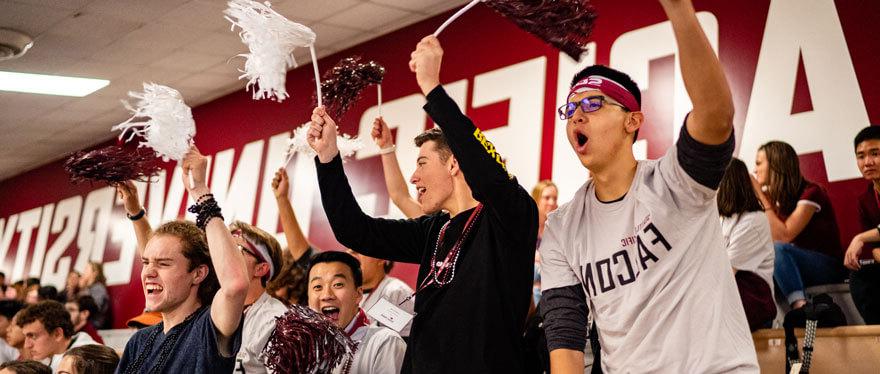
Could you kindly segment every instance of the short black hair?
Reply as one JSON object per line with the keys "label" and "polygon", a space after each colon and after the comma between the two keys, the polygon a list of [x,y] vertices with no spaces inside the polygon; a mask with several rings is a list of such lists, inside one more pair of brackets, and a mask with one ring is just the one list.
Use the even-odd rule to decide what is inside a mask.
{"label": "short black hair", "polygon": [[61,328],[65,338],[70,338],[74,333],[74,327],[72,323],[70,314],[59,301],[42,301],[24,308],[16,321],[18,326],[22,327],[36,321],[40,321],[47,332],[51,333],[57,328]]}
{"label": "short black hair", "polygon": [[94,298],[89,295],[79,295],[76,299],[67,301],[69,303],[76,303],[80,312],[84,311],[88,311],[90,313],[90,317],[95,316],[99,313],[99,309]]}
{"label": "short black hair", "polygon": [[25,281],[26,288],[34,285],[40,285],[40,279],[38,278],[33,277],[31,278],[27,278]]}
{"label": "short black hair", "polygon": [[[570,88],[586,77],[597,75],[607,78],[621,85],[631,93],[640,107],[642,106],[641,92],[637,83],[627,74],[604,65],[592,65],[583,69],[574,76],[570,84]],[[635,141],[638,137],[638,130],[635,131],[633,141]],[[631,110],[633,108],[627,108]]]}
{"label": "short black hair", "polygon": [[314,266],[320,263],[340,262],[346,265],[350,268],[354,279],[355,287],[361,287],[363,284],[363,277],[359,261],[353,256],[345,252],[337,251],[329,251],[316,254],[312,257],[307,274],[307,278]]}
{"label": "short black hair", "polygon": [[0,316],[6,317],[10,321],[20,310],[24,308],[25,304],[21,301],[17,300],[0,300]]}
{"label": "short black hair", "polygon": [[880,126],[872,126],[874,125],[863,128],[857,135],[854,140],[854,150],[857,149],[858,145],[865,141],[870,140],[880,140]]}
{"label": "short black hair", "polygon": [[59,301],[58,292],[57,288],[48,284],[47,286],[41,286],[38,290],[38,299],[41,301],[48,300],[52,300]]}

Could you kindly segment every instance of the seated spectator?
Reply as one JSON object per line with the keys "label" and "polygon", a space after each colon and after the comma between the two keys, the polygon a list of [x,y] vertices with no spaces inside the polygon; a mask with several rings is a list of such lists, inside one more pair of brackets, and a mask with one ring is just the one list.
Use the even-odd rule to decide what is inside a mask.
{"label": "seated spectator", "polygon": [[[858,197],[858,209],[861,225],[863,231],[852,239],[845,256],[845,266],[852,270],[850,278],[850,287],[853,300],[866,324],[880,324],[880,242],[880,194],[880,127],[874,126],[869,126],[858,133],[854,141],[857,165],[864,178],[869,182],[865,192]],[[869,250],[863,251],[866,246]]]}
{"label": "seated spectator", "polygon": [[42,286],[38,289],[37,294],[37,298],[38,302],[51,300],[54,301],[60,301],[58,292],[56,287],[49,285],[45,286]]}
{"label": "seated spectator", "polygon": [[97,311],[97,306],[93,298],[88,295],[82,295],[73,300],[65,303],[65,308],[70,314],[74,329],[75,332],[85,332],[97,342],[100,344],[104,344],[104,342],[92,323],[89,319],[90,316]]}
{"label": "seated spectator", "polygon": [[49,366],[56,371],[63,355],[69,349],[84,345],[96,343],[87,333],[74,333],[73,325],[69,314],[61,303],[54,301],[44,301],[29,306],[23,309],[18,317],[17,321],[25,336],[25,347],[31,350],[33,359],[38,360],[50,358]]}
{"label": "seated spectator", "polygon": [[25,336],[21,328],[17,323],[18,317],[21,313],[20,311],[10,320],[10,324],[8,327],[6,337],[6,341],[9,345],[18,350],[18,360],[28,360],[33,358],[30,349],[25,347]]}
{"label": "seated spectator", "polygon": [[119,356],[112,348],[101,345],[86,345],[71,349],[65,353],[56,374],[113,374],[115,371],[119,362]]}
{"label": "seated spectator", "polygon": [[[414,298],[410,297],[414,294],[413,289],[400,279],[388,275],[393,267],[395,262],[373,258],[353,251],[348,252],[355,256],[360,263],[363,276],[363,296],[359,304],[360,308],[368,312],[380,299],[384,299],[413,315],[414,303]],[[407,338],[410,332],[412,320],[398,332],[401,337]],[[370,326],[384,326],[377,321],[373,320]]]}
{"label": "seated spectator", "polygon": [[72,269],[68,274],[65,285],[65,287],[61,294],[65,302],[68,301],[75,300],[79,294],[80,290],[79,285],[81,277],[80,273]]}
{"label": "seated spectator", "polygon": [[822,188],[804,178],[801,173],[797,153],[788,143],[772,141],[760,146],[756,156],[756,177],[753,181],[753,187],[763,206],[770,225],[775,251],[774,280],[792,309],[802,308],[807,302],[804,291],[806,287],[842,282],[846,274],[842,265],[843,253],[840,243],[838,226],[830,200]]}
{"label": "seated spectator", "polygon": [[39,362],[31,360],[26,360],[24,361],[13,361],[0,364],[0,374],[52,374],[52,369],[48,366]]}
{"label": "seated spectator", "polygon": [[722,236],[732,266],[740,296],[751,331],[761,328],[772,321],[776,314],[776,307],[773,295],[774,248],[769,225],[764,209],[754,192],[746,165],[739,159],[733,158],[720,183],[717,195],[717,203],[721,220]]}
{"label": "seated spectator", "polygon": [[22,302],[15,300],[0,300],[0,363],[17,360],[20,354],[17,349],[8,343],[7,337],[9,329],[14,317],[24,306]]}
{"label": "seated spectator", "polygon": [[106,279],[103,270],[103,264],[96,262],[89,262],[84,271],[80,281],[80,294],[89,295],[94,299],[98,307],[98,312],[90,316],[90,320],[97,329],[111,328],[112,324],[110,319],[109,296],[106,286]]}
{"label": "seated spectator", "polygon": [[325,315],[348,334],[359,345],[352,359],[343,361],[334,369],[332,373],[343,373],[345,367],[350,368],[347,372],[363,374],[378,373],[400,373],[406,348],[406,344],[398,334],[385,327],[371,326],[365,312],[357,306],[363,295],[363,280],[359,262],[352,256],[344,252],[330,251],[320,253],[314,256],[308,273],[309,285],[308,295],[310,308]]}

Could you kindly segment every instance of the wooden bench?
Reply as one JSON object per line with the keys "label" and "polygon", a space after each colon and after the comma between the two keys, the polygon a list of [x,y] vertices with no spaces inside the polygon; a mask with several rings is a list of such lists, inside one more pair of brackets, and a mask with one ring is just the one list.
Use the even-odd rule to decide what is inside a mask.
{"label": "wooden bench", "polygon": [[[812,358],[812,364],[810,372],[818,374],[827,373],[880,373],[880,324],[817,329]],[[780,374],[785,372],[785,360],[784,329],[761,329],[752,334],[760,367],[762,373]],[[804,336],[804,329],[795,329],[798,340],[798,345],[802,359]]]}

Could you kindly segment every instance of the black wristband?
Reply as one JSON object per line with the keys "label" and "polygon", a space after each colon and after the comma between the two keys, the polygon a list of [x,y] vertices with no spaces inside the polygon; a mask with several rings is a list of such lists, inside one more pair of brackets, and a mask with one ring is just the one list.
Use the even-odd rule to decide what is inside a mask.
{"label": "black wristband", "polygon": [[203,197],[199,199],[201,201],[189,207],[188,211],[197,215],[196,220],[196,224],[198,228],[204,231],[208,222],[213,218],[217,217],[218,218],[223,219],[221,212],[221,210],[212,194],[206,198]]}
{"label": "black wristband", "polygon": [[142,208],[139,212],[134,215],[129,215],[131,214],[126,213],[126,217],[132,221],[136,221],[139,220],[145,216],[145,209]]}

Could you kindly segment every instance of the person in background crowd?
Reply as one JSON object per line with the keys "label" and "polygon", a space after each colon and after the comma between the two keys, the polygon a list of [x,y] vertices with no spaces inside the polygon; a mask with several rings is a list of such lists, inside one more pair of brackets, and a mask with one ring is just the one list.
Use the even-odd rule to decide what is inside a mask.
{"label": "person in background crowd", "polygon": [[324,314],[355,341],[358,345],[353,357],[342,361],[333,371],[334,374],[348,373],[369,374],[400,373],[407,345],[398,334],[388,328],[371,325],[364,311],[358,305],[363,295],[362,280],[359,261],[345,252],[330,251],[317,254],[312,258],[308,274],[309,284],[309,307],[317,312]]}
{"label": "person in background crowd", "polygon": [[789,144],[778,141],[772,141],[760,146],[756,156],[756,166],[753,187],[764,209],[769,222],[775,249],[774,280],[792,309],[802,308],[807,303],[805,287],[842,282],[845,277],[845,270],[842,265],[843,253],[839,239],[839,231],[832,205],[824,189],[802,177],[797,154]]}
{"label": "person in background crowd", "polygon": [[81,295],[71,301],[67,301],[64,305],[71,317],[75,332],[85,332],[93,339],[100,344],[104,344],[103,340],[89,318],[92,314],[97,312],[98,307],[93,298],[88,295]]}
{"label": "person in background crowd", "polygon": [[721,220],[722,237],[732,266],[740,296],[751,331],[764,327],[776,317],[776,307],[773,292],[774,249],[769,225],[763,207],[754,192],[747,166],[740,160],[733,157],[721,181],[716,199]]}
{"label": "person in background crowd", "polygon": [[[538,182],[531,192],[531,196],[536,202],[538,209],[538,231],[537,246],[540,246],[547,218],[549,213],[555,211],[558,207],[558,187],[550,180],[543,180]],[[540,253],[536,251],[535,262],[535,272],[533,288],[533,302],[536,306],[540,299],[540,291],[541,287],[540,278]]]}
{"label": "person in background crowd", "polygon": [[851,296],[866,324],[880,324],[880,242],[880,194],[880,126],[870,126],[861,130],[854,139],[854,146],[858,167],[864,178],[869,182],[865,192],[858,197],[858,209],[861,226],[864,231],[856,235],[850,243],[845,255],[845,266],[851,270],[850,281]]}
{"label": "person in background crowd", "polygon": [[292,304],[304,305],[308,305],[306,271],[293,258],[289,251],[284,250],[282,255],[283,263],[279,276],[267,285],[266,291],[283,302],[287,305],[294,305]]}
{"label": "person in background crowd", "polygon": [[[729,261],[724,251],[715,194],[736,145],[733,131],[734,105],[724,70],[701,27],[691,0],[659,0],[675,37],[681,75],[694,109],[685,118],[676,142],[661,159],[636,161],[632,146],[645,122],[639,86],[627,74],[599,64],[587,67],[573,76],[567,98],[558,111],[561,119],[567,120],[566,131],[571,148],[590,175],[571,200],[549,215],[541,242],[542,293],[540,302],[553,373],[583,373],[585,338],[590,337],[591,348],[600,352],[593,367],[600,365],[603,372],[667,372],[672,373],[759,372],[758,362]],[[588,312],[595,322],[588,328]]]}
{"label": "person in background crowd", "polygon": [[282,257],[280,246],[274,237],[264,231],[243,222],[236,221],[230,227],[234,239],[239,249],[243,252],[250,282],[245,302],[244,317],[242,328],[243,334],[241,348],[238,353],[235,372],[248,373],[265,373],[269,372],[262,353],[274,330],[276,319],[286,312],[287,308],[282,302],[268,294],[265,289],[266,285],[280,274]]}
{"label": "person in background crowd", "polygon": [[[292,256],[293,264],[302,269],[304,273],[307,271],[311,257],[320,250],[313,247],[306,237],[299,224],[297,218],[290,201],[290,184],[288,174],[282,167],[278,169],[271,183],[279,213],[279,217],[287,243],[288,253]],[[302,294],[297,296],[301,305],[306,296]],[[302,289],[302,287],[294,287],[298,289]]]}
{"label": "person in background crowd", "polygon": [[97,329],[111,328],[112,324],[110,314],[109,295],[106,286],[106,279],[103,270],[103,264],[91,261],[87,264],[80,281],[81,294],[91,295],[98,307],[98,312],[89,318]]}
{"label": "person in background crowd", "polygon": [[60,301],[58,292],[56,287],[49,285],[45,286],[41,286],[37,292],[37,297],[38,301],[45,301],[49,300],[56,301]]}
{"label": "person in background crowd", "polygon": [[0,291],[5,294],[6,290],[7,290],[6,277],[5,273],[1,271],[0,272]]}
{"label": "person in background crowd", "polygon": [[63,354],[69,349],[84,345],[97,343],[87,334],[82,332],[75,333],[70,316],[62,304],[56,301],[44,301],[29,306],[23,309],[18,316],[17,323],[22,329],[25,336],[25,347],[30,350],[35,360],[43,360],[49,357],[49,366],[57,370]]}
{"label": "person in background crowd", "polygon": [[371,135],[375,143],[380,149],[384,177],[389,197],[394,204],[408,218],[416,218],[425,214],[419,202],[414,199],[410,194],[396,156],[396,148],[391,130],[382,117],[378,117],[374,120]]}
{"label": "person in background crowd", "polygon": [[64,302],[76,300],[79,295],[80,291],[79,282],[80,284],[81,274],[75,270],[71,270],[68,274],[66,281],[65,286],[61,294]]}
{"label": "person in background crowd", "polygon": [[118,354],[112,348],[96,344],[77,347],[70,350],[65,353],[56,374],[113,374],[117,367],[120,359]]}
{"label": "person in background crowd", "polygon": [[25,360],[23,361],[13,361],[0,364],[0,374],[52,374],[52,369],[48,366],[37,361],[29,360]]}
{"label": "person in background crowd", "polygon": [[14,316],[25,306],[22,302],[15,300],[0,300],[0,363],[16,360],[20,354],[18,349],[8,343],[8,334],[10,327],[14,324],[12,323]]}
{"label": "person in background crowd", "polygon": [[11,300],[18,300],[24,302],[26,296],[24,283],[23,279],[15,282],[7,288],[7,290],[5,294],[5,298]]}
{"label": "person in background crowd", "polygon": [[[368,257],[352,250],[348,251],[359,261],[363,277],[363,296],[359,304],[360,309],[369,312],[380,300],[384,299],[399,307],[409,313],[413,314],[413,297],[414,291],[406,283],[399,279],[388,275],[393,267],[395,262]],[[412,320],[397,333],[405,339],[409,337]],[[372,320],[371,326],[384,326],[376,320]]]}
{"label": "person in background crowd", "polygon": [[196,224],[185,221],[168,222],[157,228],[150,237],[141,256],[143,265],[141,276],[146,309],[162,313],[163,323],[137,331],[128,342],[119,364],[118,373],[162,372],[181,373],[228,373],[233,372],[242,337],[241,322],[250,279],[242,251],[224,223],[220,208],[206,184],[207,160],[194,145],[181,162],[184,184],[188,194],[195,203],[189,208],[197,213]]}
{"label": "person in background crowd", "polygon": [[[6,341],[9,345],[18,350],[19,354],[17,360],[28,360],[33,358],[30,348],[25,347],[25,336],[21,327],[17,324],[18,316],[22,313],[20,311],[10,320],[10,324],[8,327],[6,337]],[[21,304],[24,308],[24,303]]]}

